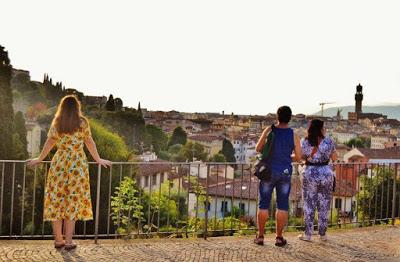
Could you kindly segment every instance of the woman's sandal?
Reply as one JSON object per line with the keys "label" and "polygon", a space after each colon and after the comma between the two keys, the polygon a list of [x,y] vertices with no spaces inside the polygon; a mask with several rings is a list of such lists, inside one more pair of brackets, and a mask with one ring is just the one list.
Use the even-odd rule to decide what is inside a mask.
{"label": "woman's sandal", "polygon": [[257,235],[255,239],[253,241],[255,244],[263,246],[261,245],[264,245],[264,236],[261,236]]}
{"label": "woman's sandal", "polygon": [[276,239],[275,246],[279,247],[283,247],[283,246],[287,245],[287,243],[286,239],[285,239],[282,237],[277,236]]}
{"label": "woman's sandal", "polygon": [[54,241],[54,246],[56,249],[60,249],[64,247],[65,245],[65,241]]}
{"label": "woman's sandal", "polygon": [[311,236],[308,236],[304,234],[302,234],[298,236],[299,239],[303,241],[310,242],[311,242]]}
{"label": "woman's sandal", "polygon": [[64,247],[65,250],[72,250],[76,248],[77,246],[77,244],[76,244],[72,242],[73,243],[66,243]]}

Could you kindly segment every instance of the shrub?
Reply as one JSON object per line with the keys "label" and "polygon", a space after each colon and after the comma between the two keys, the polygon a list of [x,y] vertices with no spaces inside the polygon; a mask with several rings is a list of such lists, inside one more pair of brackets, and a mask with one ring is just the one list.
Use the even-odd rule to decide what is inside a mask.
{"label": "shrub", "polygon": [[142,207],[139,202],[138,192],[135,181],[129,177],[124,177],[119,187],[116,187],[115,196],[112,196],[111,200],[112,214],[112,220],[117,227],[119,223],[118,233],[122,234],[126,234],[129,236],[131,232],[135,229],[137,224],[143,217]]}

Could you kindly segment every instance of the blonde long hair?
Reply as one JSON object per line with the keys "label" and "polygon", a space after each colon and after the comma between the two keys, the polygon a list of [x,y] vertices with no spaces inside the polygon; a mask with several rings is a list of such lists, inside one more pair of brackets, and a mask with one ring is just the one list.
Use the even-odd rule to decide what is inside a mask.
{"label": "blonde long hair", "polygon": [[77,98],[73,95],[67,95],[61,99],[60,103],[59,103],[57,111],[52,122],[52,126],[56,129],[58,134],[72,134],[80,129],[82,122],[88,120],[82,115],[81,108],[81,104]]}

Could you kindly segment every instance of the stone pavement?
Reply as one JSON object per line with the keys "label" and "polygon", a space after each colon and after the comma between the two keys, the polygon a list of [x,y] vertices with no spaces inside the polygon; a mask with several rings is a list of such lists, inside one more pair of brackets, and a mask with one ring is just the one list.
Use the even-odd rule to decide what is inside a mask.
{"label": "stone pavement", "polygon": [[0,240],[0,261],[130,261],[249,261],[350,261],[354,262],[371,261],[400,261],[400,227],[379,226],[367,228],[344,230],[337,230],[330,233],[328,242],[320,242],[317,236],[310,243],[297,240],[297,233],[287,233],[289,244],[286,248],[278,248],[273,245],[274,238],[270,234],[266,239],[265,247],[252,244],[252,237],[220,237],[207,240],[197,239],[155,239],[126,241],[122,240],[101,240],[97,246],[90,240],[78,240],[79,248],[74,251],[57,250],[53,248],[52,241],[38,240]]}

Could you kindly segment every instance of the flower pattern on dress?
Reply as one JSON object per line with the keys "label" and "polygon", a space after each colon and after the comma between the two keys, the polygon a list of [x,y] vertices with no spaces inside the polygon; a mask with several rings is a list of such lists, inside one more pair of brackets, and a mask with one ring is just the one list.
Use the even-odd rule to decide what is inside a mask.
{"label": "flower pattern on dress", "polygon": [[87,157],[84,151],[84,141],[91,136],[90,126],[86,120],[83,120],[79,130],[72,134],[63,134],[59,135],[53,126],[49,129],[48,136],[56,141],[57,151],[52,159],[47,177],[44,205],[44,221],[69,220],[93,220],[92,206],[90,194],[89,173]]}
{"label": "flower pattern on dress", "polygon": [[[307,166],[303,175],[303,187],[304,209],[305,229],[305,233],[307,236],[311,236],[313,231],[314,218],[316,208],[318,211],[318,229],[321,236],[325,235],[328,224],[328,214],[333,191],[333,181],[334,173],[330,165],[324,166]],[[312,152],[313,148],[307,139],[304,139],[301,144],[302,154],[309,162],[316,163],[325,162],[329,161],[331,154],[336,150],[334,142],[329,138],[324,138],[321,142],[316,153],[312,157]]]}

